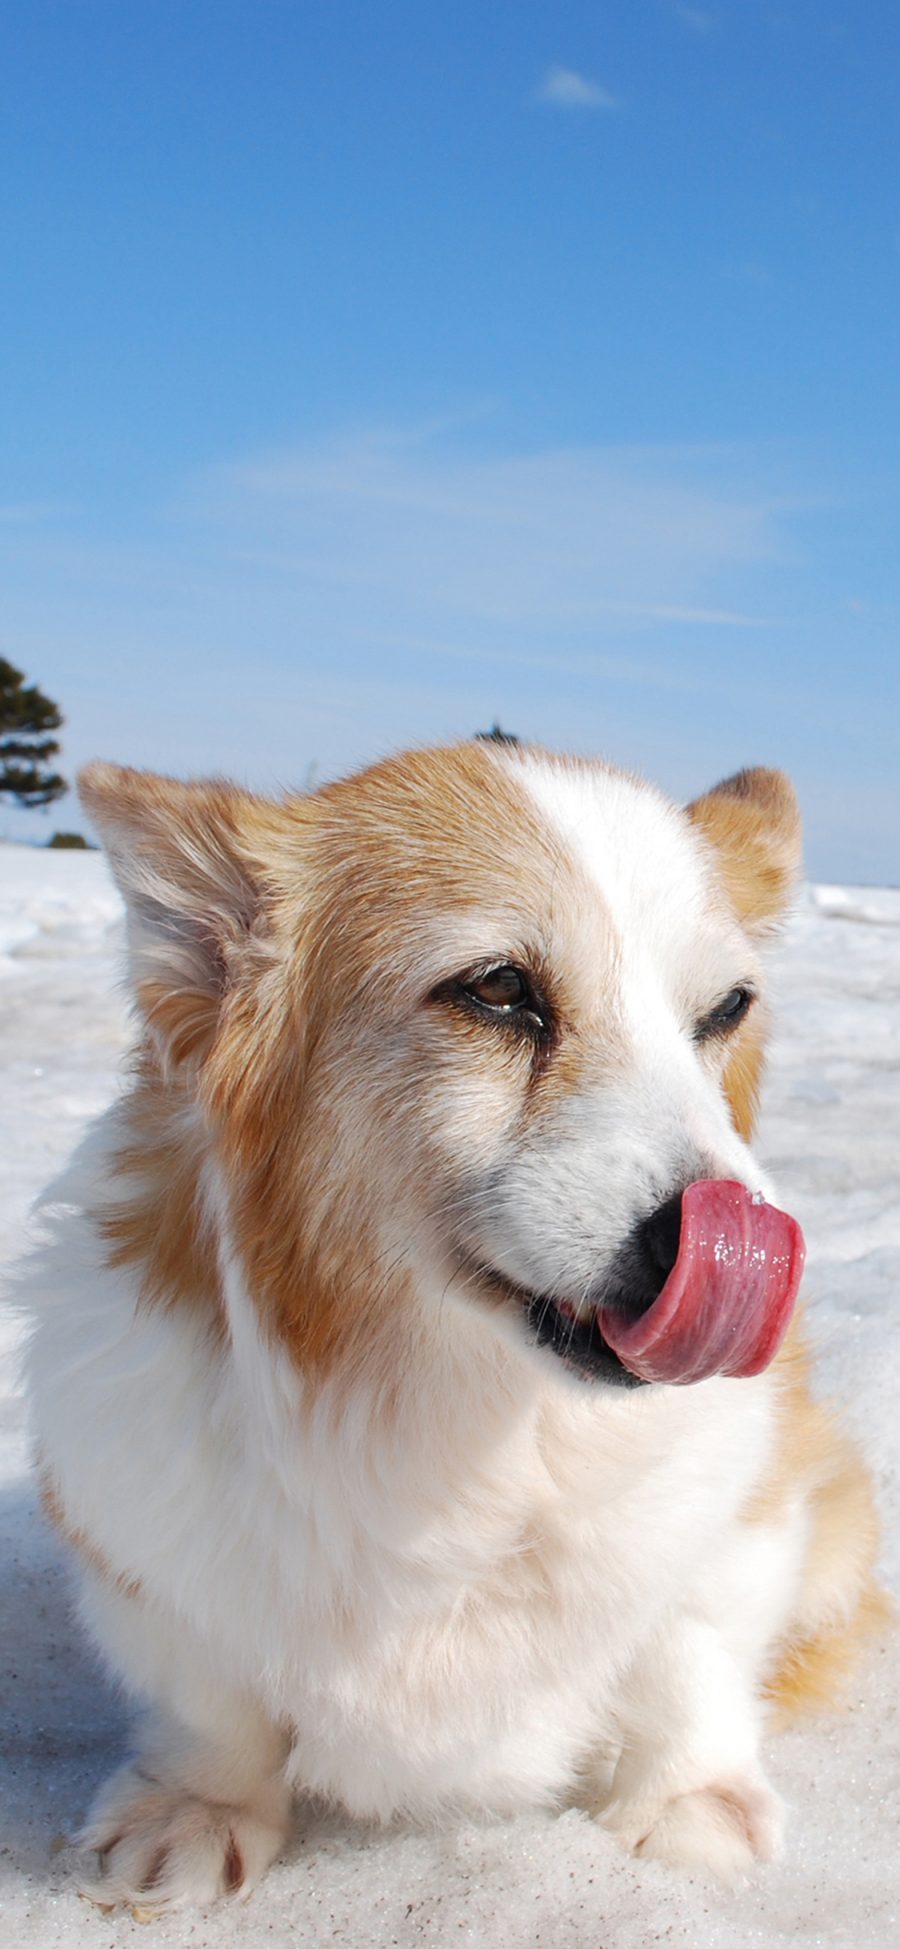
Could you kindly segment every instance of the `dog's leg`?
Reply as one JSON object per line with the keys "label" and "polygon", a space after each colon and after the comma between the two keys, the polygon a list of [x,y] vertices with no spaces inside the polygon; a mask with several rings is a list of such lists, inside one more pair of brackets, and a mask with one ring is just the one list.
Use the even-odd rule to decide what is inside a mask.
{"label": "dog's leg", "polygon": [[601,1823],[617,1834],[628,1849],[679,1865],[704,1867],[728,1880],[777,1852],[783,1823],[781,1803],[768,1784],[758,1761],[761,1710],[754,1696],[752,1680],[713,1624],[684,1614],[673,1619],[644,1650],[628,1675],[622,1710],[623,1745],[608,1801],[595,1812]]}
{"label": "dog's leg", "polygon": [[96,1592],[89,1606],[92,1624],[122,1673],[154,1703],[138,1733],[136,1755],[104,1784],[93,1805],[80,1840],[98,1854],[98,1871],[82,1883],[84,1893],[103,1906],[125,1903],[156,1912],[209,1903],[222,1895],[247,1896],[281,1848],[289,1827],[290,1794],[283,1777],[288,1741],[247,1696],[218,1675],[214,1661],[180,1624],[163,1622],[140,1602]]}

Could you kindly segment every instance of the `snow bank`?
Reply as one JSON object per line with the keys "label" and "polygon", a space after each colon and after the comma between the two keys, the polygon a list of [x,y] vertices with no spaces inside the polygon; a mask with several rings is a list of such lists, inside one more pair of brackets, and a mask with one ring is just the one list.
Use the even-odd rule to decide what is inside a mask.
{"label": "snow bank", "polygon": [[110,952],[111,937],[121,926],[121,904],[102,855],[93,852],[37,849],[0,844],[0,977],[16,975],[23,962],[69,959]]}

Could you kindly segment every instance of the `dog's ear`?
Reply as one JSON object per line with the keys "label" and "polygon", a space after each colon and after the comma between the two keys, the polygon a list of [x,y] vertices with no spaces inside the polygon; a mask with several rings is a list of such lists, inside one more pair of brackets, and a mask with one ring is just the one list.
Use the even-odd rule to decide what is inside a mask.
{"label": "dog's ear", "polygon": [[[735,912],[749,934],[759,938],[772,932],[786,911],[801,864],[801,824],[796,798],[789,780],[779,771],[755,767],[728,778],[686,808],[688,815],[713,847],[719,876]],[[735,1126],[746,1142],[751,1140],[755,1125],[766,1038],[766,1011],[756,1009],[746,1030],[736,1040],[722,1079]]]}
{"label": "dog's ear", "polygon": [[802,846],[800,813],[793,787],[783,772],[760,767],[744,770],[728,778],[686,808],[689,818],[700,828],[715,850],[719,873],[735,911],[748,932],[758,937],[771,931],[784,914],[800,869]]}
{"label": "dog's ear", "polygon": [[214,1035],[220,1007],[239,953],[262,928],[262,885],[253,840],[265,813],[277,820],[279,809],[219,781],[186,783],[104,763],[92,763],[79,774],[79,797],[102,841],[126,904],[130,986],[160,1055],[169,1070],[201,1061]]}

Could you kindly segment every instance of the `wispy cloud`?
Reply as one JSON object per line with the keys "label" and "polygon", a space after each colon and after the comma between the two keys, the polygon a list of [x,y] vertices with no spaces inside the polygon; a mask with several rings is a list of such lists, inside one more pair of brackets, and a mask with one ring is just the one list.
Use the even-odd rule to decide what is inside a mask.
{"label": "wispy cloud", "polygon": [[724,267],[724,274],[727,279],[743,286],[747,289],[760,291],[769,289],[774,281],[772,272],[766,264],[758,259],[745,259]]}
{"label": "wispy cloud", "polygon": [[577,70],[557,64],[548,69],[536,89],[536,98],[540,101],[565,109],[613,109],[619,106],[618,100],[609,90]]}
{"label": "wispy cloud", "polygon": [[[891,711],[872,724],[873,658],[881,655],[878,695],[892,695],[893,635],[855,611],[823,616],[812,592],[832,524],[819,477],[810,482],[797,453],[774,446],[577,446],[521,452],[499,449],[485,420],[361,430],[199,471],[161,506],[106,511],[58,508],[41,520],[0,524],[6,652],[63,706],[65,774],[93,754],[177,772],[226,772],[262,788],[302,782],[313,760],[325,776],[406,743],[464,736],[494,721],[558,747],[603,752],[683,793],[754,758],[807,770],[844,765],[855,713],[871,785],[896,771]],[[40,837],[38,815],[0,811],[0,831]],[[887,825],[881,852],[897,844]],[[63,823],[78,818],[70,799]]]}
{"label": "wispy cloud", "polygon": [[486,451],[485,427],[405,426],[347,434],[201,471],[165,505],[121,523],[64,510],[41,523],[0,527],[0,565],[6,584],[5,634],[17,658],[61,703],[66,716],[65,768],[98,753],[178,771],[227,771],[261,785],[302,779],[312,758],[328,773],[407,741],[463,735],[494,718],[563,746],[604,745],[628,763],[671,768],[673,711],[689,698],[686,767],[695,731],[716,703],[728,724],[739,722],[748,631],[757,662],[783,634],[771,621],[780,579],[792,556],[786,502],[771,493],[771,464],[739,449],[571,447],[523,453]]}
{"label": "wispy cloud", "polygon": [[59,503],[31,501],[0,505],[0,526],[27,525],[41,522],[63,511]]}
{"label": "wispy cloud", "polygon": [[704,34],[711,32],[717,23],[714,14],[707,9],[685,4],[676,4],[674,11],[683,24],[695,33]]}
{"label": "wispy cloud", "polygon": [[510,456],[459,454],[443,441],[380,430],[210,471],[193,483],[183,511],[217,533],[222,554],[281,577],[309,603],[312,589],[329,590],[335,612],[360,599],[371,630],[374,602],[414,625],[411,614],[464,618],[473,630],[514,631],[519,642],[528,636],[639,627],[642,621],[740,623],[755,619],[722,594],[737,567],[781,557],[783,544],[774,507],[763,498],[722,485],[709,458],[678,451],[581,447]]}

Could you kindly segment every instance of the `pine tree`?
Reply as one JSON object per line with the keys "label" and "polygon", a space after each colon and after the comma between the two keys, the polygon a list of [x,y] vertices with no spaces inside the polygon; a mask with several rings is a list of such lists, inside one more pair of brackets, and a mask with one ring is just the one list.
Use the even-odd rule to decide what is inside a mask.
{"label": "pine tree", "polygon": [[49,734],[60,728],[63,721],[58,707],[34,685],[26,685],[24,675],[9,662],[0,656],[0,794],[7,793],[25,807],[48,805],[67,791],[68,787],[62,776],[48,768],[48,763],[60,750],[59,742]]}
{"label": "pine tree", "polygon": [[474,734],[475,739],[479,741],[494,742],[505,745],[519,745],[522,741],[518,735],[503,730],[496,720],[489,731],[479,731]]}

